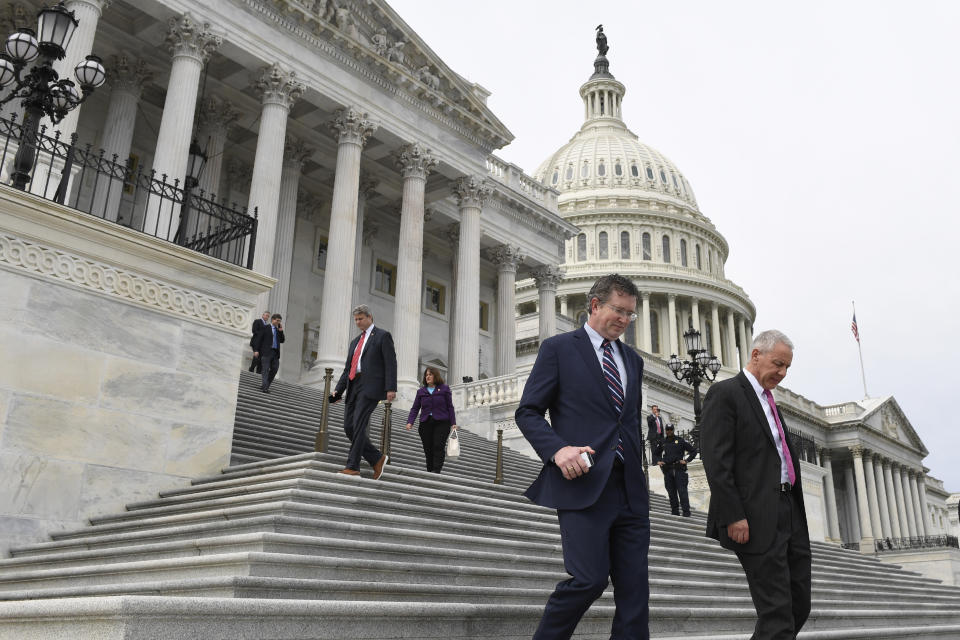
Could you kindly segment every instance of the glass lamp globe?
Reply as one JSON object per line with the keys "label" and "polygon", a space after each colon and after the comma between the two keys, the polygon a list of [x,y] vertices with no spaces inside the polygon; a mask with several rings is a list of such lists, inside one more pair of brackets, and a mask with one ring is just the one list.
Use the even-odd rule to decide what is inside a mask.
{"label": "glass lamp globe", "polygon": [[81,87],[85,87],[98,88],[105,82],[105,70],[99,57],[94,55],[88,55],[85,60],[79,63],[75,68],[75,75]]}
{"label": "glass lamp globe", "polygon": [[39,28],[38,39],[40,44],[45,47],[49,47],[54,50],[56,57],[62,58],[70,42],[78,24],[73,12],[67,9],[62,0],[55,6],[47,7],[38,11],[38,22]]}
{"label": "glass lamp globe", "polygon": [[20,28],[18,32],[9,36],[5,44],[5,49],[8,56],[17,64],[25,64],[31,62],[36,59],[39,54],[39,46],[33,30],[26,28]]}
{"label": "glass lamp globe", "polygon": [[16,78],[16,66],[11,62],[6,54],[0,54],[0,87],[10,84]]}
{"label": "glass lamp globe", "polygon": [[682,364],[676,354],[673,354],[668,361],[668,366],[670,370],[675,373],[681,369]]}

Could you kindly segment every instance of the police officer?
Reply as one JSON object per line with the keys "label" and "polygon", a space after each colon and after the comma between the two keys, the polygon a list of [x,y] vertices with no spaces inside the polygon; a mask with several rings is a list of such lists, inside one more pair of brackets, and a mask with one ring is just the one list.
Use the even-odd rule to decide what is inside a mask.
{"label": "police officer", "polygon": [[[695,448],[674,433],[674,425],[668,424],[665,428],[665,434],[662,440],[656,443],[654,455],[654,460],[664,475],[664,484],[670,500],[672,515],[680,515],[681,505],[683,517],[690,517],[690,509],[688,495],[688,477],[686,465],[694,459],[697,453]],[[684,452],[689,453],[684,460]]]}

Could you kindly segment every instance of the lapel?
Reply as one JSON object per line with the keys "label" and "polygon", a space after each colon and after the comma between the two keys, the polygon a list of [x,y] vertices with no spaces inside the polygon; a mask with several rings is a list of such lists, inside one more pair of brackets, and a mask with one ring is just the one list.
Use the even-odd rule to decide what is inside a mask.
{"label": "lapel", "polygon": [[742,371],[736,376],[746,397],[746,400],[753,410],[758,425],[772,446],[777,447],[764,412],[759,399],[750,382]]}
{"label": "lapel", "polygon": [[[375,337],[378,331],[378,329],[375,325],[371,330],[365,341],[363,352],[361,355],[361,361],[371,352],[369,348]],[[359,335],[358,338],[359,341]]]}
{"label": "lapel", "polygon": [[624,411],[627,410],[628,399],[636,397],[634,384],[637,384],[639,375],[636,368],[634,359],[629,356],[627,347],[618,339],[616,343],[625,367],[628,380],[627,387],[624,388]]}
{"label": "lapel", "polygon": [[581,327],[574,331],[573,335],[575,339],[575,347],[585,364],[589,373],[589,377],[594,380],[599,392],[603,394],[611,411],[616,413],[611,395],[604,379],[600,363],[589,336],[584,329]]}

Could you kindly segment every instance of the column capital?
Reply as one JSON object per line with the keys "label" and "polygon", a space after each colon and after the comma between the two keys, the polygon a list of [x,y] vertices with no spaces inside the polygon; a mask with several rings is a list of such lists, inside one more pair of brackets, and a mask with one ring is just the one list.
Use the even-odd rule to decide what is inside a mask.
{"label": "column capital", "polygon": [[559,267],[554,265],[547,265],[536,269],[532,272],[532,276],[536,282],[538,288],[542,291],[556,291],[557,286],[563,280],[563,274]]}
{"label": "column capital", "polygon": [[240,117],[241,113],[229,102],[216,96],[212,96],[201,99],[198,110],[198,130],[203,131],[224,131],[234,122]]}
{"label": "column capital", "polygon": [[114,91],[126,91],[140,97],[144,85],[153,79],[154,74],[145,61],[139,58],[133,59],[126,55],[113,55],[107,73],[107,81]]}
{"label": "column capital", "polygon": [[831,459],[832,455],[830,449],[823,446],[817,446],[817,453],[821,460],[822,461],[826,461]]}
{"label": "column capital", "polygon": [[222,45],[222,37],[211,32],[209,23],[198,23],[188,12],[178,17],[173,17],[168,20],[168,31],[165,41],[168,50],[174,57],[183,56],[191,57],[203,64],[207,62],[211,54]]}
{"label": "column capital", "polygon": [[425,179],[432,168],[436,166],[438,162],[431,150],[419,142],[415,142],[402,146],[396,154],[396,164],[400,171],[401,175],[404,179],[411,178],[418,178]]}
{"label": "column capital", "polygon": [[288,109],[300,98],[305,90],[305,85],[298,80],[295,71],[285,71],[279,64],[275,63],[261,68],[258,73],[251,76],[250,81],[253,88],[260,95],[262,104],[276,104]]}
{"label": "column capital", "polygon": [[652,294],[648,291],[642,291],[641,294],[641,300],[649,300]]}
{"label": "column capital", "polygon": [[492,189],[483,178],[479,178],[475,176],[465,176],[458,179],[453,189],[453,193],[461,209],[468,207],[481,208],[492,192]]}
{"label": "column capital", "polygon": [[335,134],[340,144],[350,143],[363,146],[368,138],[376,130],[377,125],[369,119],[367,112],[363,112],[351,107],[336,110],[334,118],[327,124]]}
{"label": "column capital", "polygon": [[380,181],[363,168],[361,168],[359,182],[359,197],[366,199],[373,195],[377,186],[379,185]]}
{"label": "column capital", "polygon": [[861,445],[856,445],[848,447],[848,448],[855,459],[856,458],[862,458],[865,450]]}
{"label": "column capital", "polygon": [[458,247],[460,235],[460,228],[459,223],[452,223],[443,230],[442,235],[445,238],[450,241],[451,245]]}
{"label": "column capital", "polygon": [[890,468],[892,461],[888,458],[884,457],[880,456],[882,457],[879,457],[879,461],[883,468]]}
{"label": "column capital", "polygon": [[675,302],[677,298],[677,294],[671,293],[670,293],[666,296],[668,297],[668,301],[672,301]]}
{"label": "column capital", "polygon": [[295,138],[288,137],[284,146],[284,164],[289,167],[298,171],[302,168],[303,163],[315,152],[314,148],[308,146],[303,140]]}
{"label": "column capital", "polygon": [[515,273],[518,267],[523,261],[525,256],[521,252],[520,248],[515,246],[505,244],[492,248],[489,253],[490,260],[497,265],[499,273],[511,272]]}
{"label": "column capital", "polygon": [[103,10],[109,7],[113,0],[66,0],[65,4],[68,9],[73,9],[78,5],[86,5],[98,13],[102,13]]}
{"label": "column capital", "polygon": [[236,158],[232,158],[227,162],[226,172],[230,186],[237,186],[248,185],[252,177],[253,168],[248,164]]}

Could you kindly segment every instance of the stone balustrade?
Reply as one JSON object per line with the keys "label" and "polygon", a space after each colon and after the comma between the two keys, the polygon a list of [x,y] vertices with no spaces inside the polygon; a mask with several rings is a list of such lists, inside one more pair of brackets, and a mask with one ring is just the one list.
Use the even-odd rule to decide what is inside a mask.
{"label": "stone balustrade", "polygon": [[453,386],[454,404],[458,409],[462,408],[467,409],[482,406],[491,406],[515,404],[519,401],[529,373],[525,372],[518,374],[511,374]]}

